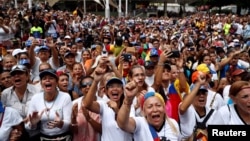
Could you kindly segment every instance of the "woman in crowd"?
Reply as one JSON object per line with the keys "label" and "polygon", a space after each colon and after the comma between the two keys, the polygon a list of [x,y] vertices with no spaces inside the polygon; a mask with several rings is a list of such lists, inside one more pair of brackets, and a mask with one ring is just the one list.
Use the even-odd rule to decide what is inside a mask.
{"label": "woman in crowd", "polygon": [[78,97],[82,96],[82,93],[79,87],[79,82],[82,77],[86,76],[86,72],[82,65],[80,64],[82,63],[76,63],[73,65],[73,69],[71,75],[73,86],[73,91],[74,91],[80,96]]}
{"label": "woman in crowd", "polygon": [[68,90],[69,79],[69,75],[68,74],[61,71],[57,71],[56,74],[57,72],[58,80],[58,87],[60,91],[67,93],[70,95],[72,102],[75,98],[76,99],[79,97],[77,93],[76,92],[72,90]]}
{"label": "woman in crowd", "polygon": [[90,67],[85,64],[87,61],[87,60],[91,59],[91,52],[87,49],[86,49],[82,51],[82,65],[86,71],[87,70],[87,67]]}
{"label": "woman in crowd", "polygon": [[10,71],[13,66],[17,64],[17,62],[16,58],[11,55],[12,54],[8,54],[4,56],[3,59],[2,66],[3,64],[3,70],[9,70]]}
{"label": "woman in crowd", "polygon": [[17,110],[22,117],[25,118],[27,114],[28,106],[32,97],[38,92],[38,91],[34,85],[30,84],[29,83],[29,75],[28,70],[25,66],[21,65],[17,65],[13,66],[10,72],[11,77],[13,84],[14,85],[6,89],[2,92],[1,99],[3,105],[11,107]]}
{"label": "woman in crowd", "polygon": [[108,80],[114,77],[116,77],[115,73],[113,72],[109,72],[105,73],[102,79],[99,84],[97,94],[97,100],[100,100],[109,101],[109,99],[105,93],[105,87]]}
{"label": "woman in crowd", "polygon": [[9,36],[9,34],[7,34],[11,31],[10,30],[7,25],[5,25],[3,17],[1,15],[0,20],[0,41],[6,41],[10,39]]}
{"label": "woman in crowd", "polygon": [[82,103],[82,101],[85,97],[89,90],[93,82],[93,78],[89,76],[85,76],[87,77],[83,77],[80,81],[80,87],[83,94],[83,96],[73,101],[73,104],[71,120],[73,132],[73,140],[76,141],[98,141],[98,140],[100,136],[98,135],[102,133],[102,128],[100,122],[100,118],[99,114],[94,113],[89,111],[84,107],[84,103]]}
{"label": "woman in crowd", "polygon": [[249,108],[249,103],[250,93],[249,95],[250,87],[250,83],[247,81],[235,81],[231,86],[229,91],[229,95],[233,102],[233,104],[227,105],[226,105],[218,110],[216,117],[222,120],[221,124],[220,122],[219,124],[233,125],[248,125],[250,124],[249,113],[250,115]]}
{"label": "woman in crowd", "polygon": [[152,92],[148,92],[142,97],[141,102],[141,108],[145,116],[141,117],[129,117],[129,114],[133,100],[137,94],[138,90],[138,86],[136,81],[132,81],[125,86],[125,95],[126,95],[121,108],[118,113],[117,124],[118,122],[119,127],[127,132],[132,133],[136,141],[146,141],[161,140],[165,141],[169,140],[173,141],[177,141],[180,133],[178,124],[174,119],[170,118],[166,115],[165,108],[165,102],[162,96],[158,93]]}
{"label": "woman in crowd", "polygon": [[71,115],[72,103],[69,95],[63,92],[59,91],[58,92],[57,86],[58,78],[56,74],[56,71],[52,69],[48,69],[41,72],[40,72],[39,76],[41,81],[41,85],[44,91],[33,96],[29,106],[29,110],[27,115],[29,120],[28,121],[25,125],[26,129],[30,130],[39,129],[41,134],[40,139],[43,140],[53,140],[58,139],[58,141],[70,141],[71,137],[69,131],[69,126],[71,122]]}
{"label": "woman in crowd", "polygon": [[133,105],[135,106],[136,111],[136,115],[141,115],[141,112],[139,99],[140,99],[139,97],[143,95],[147,92],[154,92],[155,90],[151,87],[146,84],[145,79],[145,71],[143,67],[138,65],[135,65],[134,67],[133,65],[129,72],[128,76],[129,78],[129,82],[131,81],[135,81],[137,82],[138,92],[137,96],[135,97]]}
{"label": "woman in crowd", "polygon": [[[95,96],[97,89],[98,91],[98,86],[97,86],[100,80],[102,79],[106,69],[102,64],[99,64],[96,68],[94,72],[94,79],[89,91],[85,98],[81,101],[83,102],[85,107],[91,111],[95,113],[100,114],[102,122],[101,121],[102,127],[102,131],[101,140],[104,141],[132,141],[132,135],[126,132],[121,130],[122,129],[118,128],[117,129],[116,116],[123,102],[124,97],[123,90],[123,84],[121,80],[117,78],[112,78],[106,82],[105,91],[106,94],[110,101],[109,102],[103,101],[94,101]],[[132,115],[132,111],[130,114]]]}
{"label": "woman in crowd", "polygon": [[[195,127],[199,125],[197,124],[203,122],[208,115],[208,119],[206,123],[204,123],[203,127],[201,127],[206,129],[207,125],[214,123],[215,124],[217,123],[215,119],[215,111],[213,108],[212,110],[208,107],[207,106],[206,107],[208,90],[207,89],[204,85],[206,82],[205,74],[197,71],[192,76],[193,80],[192,80],[194,84],[191,89],[191,92],[185,96],[183,100],[179,105],[178,109],[180,121],[181,137],[183,139],[187,139],[191,137],[195,128]],[[204,137],[206,136],[201,136]]]}

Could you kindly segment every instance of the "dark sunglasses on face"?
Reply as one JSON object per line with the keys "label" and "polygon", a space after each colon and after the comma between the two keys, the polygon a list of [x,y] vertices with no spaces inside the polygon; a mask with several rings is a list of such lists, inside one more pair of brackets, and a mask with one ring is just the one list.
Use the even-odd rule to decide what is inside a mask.
{"label": "dark sunglasses on face", "polygon": [[92,82],[85,82],[81,84],[82,89],[83,88],[87,88],[85,87],[90,86],[92,85]]}

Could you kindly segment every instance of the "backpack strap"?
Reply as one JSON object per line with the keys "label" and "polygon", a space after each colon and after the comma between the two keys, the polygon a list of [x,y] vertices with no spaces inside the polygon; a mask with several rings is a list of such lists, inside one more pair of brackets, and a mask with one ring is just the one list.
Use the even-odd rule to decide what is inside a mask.
{"label": "backpack strap", "polygon": [[211,109],[208,114],[202,122],[202,124],[206,124],[207,121],[210,117],[214,111],[214,109]]}
{"label": "backpack strap", "polygon": [[211,109],[205,118],[202,122],[198,122],[196,117],[196,125],[193,132],[194,132],[194,134],[193,141],[197,141],[196,134],[197,129],[199,128],[204,129],[202,128],[206,128],[206,123],[207,121],[210,117],[214,111],[214,109]]}

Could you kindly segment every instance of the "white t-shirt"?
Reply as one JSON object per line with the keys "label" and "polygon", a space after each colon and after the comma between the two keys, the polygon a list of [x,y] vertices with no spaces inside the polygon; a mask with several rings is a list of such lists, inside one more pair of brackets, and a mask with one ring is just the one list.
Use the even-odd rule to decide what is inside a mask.
{"label": "white t-shirt", "polygon": [[[180,114],[178,110],[180,121],[180,126],[181,134],[181,138],[187,138],[191,136],[193,132],[193,130],[196,124],[196,118],[198,122],[202,122],[205,118],[207,116],[200,117],[193,106],[194,105],[190,105],[187,110],[184,114]],[[214,110],[214,111],[207,121],[206,123],[206,127],[210,124],[214,124],[219,123],[222,121],[217,121],[217,119],[215,115],[216,114],[216,110]],[[210,109],[206,107],[206,116],[209,113]],[[180,102],[180,104],[179,107],[181,104]]]}
{"label": "white t-shirt", "polygon": [[115,112],[109,107],[105,101],[96,101],[99,103],[100,107],[100,113],[102,121],[102,133],[101,140],[104,141],[132,141],[132,134],[131,134],[120,129],[115,119]]}
{"label": "white t-shirt", "polygon": [[[2,124],[0,128],[0,141],[7,141],[9,140],[9,136],[13,126],[19,125],[23,120],[23,119],[18,112],[14,109],[10,107],[6,107],[5,109],[4,116],[2,122]],[[1,115],[0,117],[2,117],[2,115],[3,113],[0,114]]]}
{"label": "white t-shirt", "polygon": [[[60,90],[55,100],[51,102],[46,102],[44,99],[44,93],[42,92],[37,94],[33,96],[30,102],[29,108],[28,110],[28,114],[30,114],[36,111],[40,113],[39,114],[44,110],[48,108],[50,108],[49,112],[45,111],[42,116],[41,119],[40,132],[46,135],[48,135],[50,136],[62,134],[68,131],[69,130],[69,126],[71,123],[72,102],[68,93],[62,92]],[[54,128],[50,129],[47,127],[47,123],[54,120],[56,116],[56,111],[59,115],[59,117],[63,119],[64,123],[62,128]],[[25,126],[26,129],[31,130],[30,125],[30,123],[26,123]]]}
{"label": "white t-shirt", "polygon": [[224,103],[228,104],[230,97],[229,96],[229,92],[231,85],[228,85],[224,87],[223,92],[223,97]]}
{"label": "white t-shirt", "polygon": [[[223,99],[221,95],[215,92],[208,89],[207,100],[206,106],[210,108],[216,109],[217,110],[221,107],[225,105],[226,105],[226,104]],[[212,103],[212,107],[210,107],[211,103]],[[213,103],[211,102],[213,101]]]}
{"label": "white t-shirt", "polygon": [[[136,128],[134,132],[134,140],[137,141],[153,141],[153,138],[150,131],[149,126],[145,118],[143,117],[135,117],[134,119],[136,124]],[[178,124],[175,120],[170,118],[169,120],[171,121],[174,126],[175,127],[171,127],[167,120],[166,120],[164,125],[160,131],[158,132],[157,133],[160,138],[162,137],[166,137],[167,140],[176,141],[178,140],[178,137],[180,133]],[[176,134],[172,128],[174,128],[178,131],[177,132]]]}
{"label": "white t-shirt", "polygon": [[[9,34],[5,32],[3,28],[0,28],[0,42],[3,41],[9,40],[10,39]],[[9,27],[5,26],[7,28],[10,30]]]}
{"label": "white t-shirt", "polygon": [[247,125],[238,114],[238,113],[235,109],[235,104],[229,104],[231,105],[226,105],[220,108],[217,113],[216,116],[216,118],[220,119],[222,122],[218,124],[227,125]]}
{"label": "white t-shirt", "polygon": [[153,73],[153,75],[149,77],[150,76],[146,76],[145,78],[145,81],[148,86],[152,86],[154,82],[155,75]]}
{"label": "white t-shirt", "polygon": [[52,20],[53,23],[50,24],[48,31],[48,33],[53,34],[57,33],[56,32],[56,26],[57,24],[55,20]]}

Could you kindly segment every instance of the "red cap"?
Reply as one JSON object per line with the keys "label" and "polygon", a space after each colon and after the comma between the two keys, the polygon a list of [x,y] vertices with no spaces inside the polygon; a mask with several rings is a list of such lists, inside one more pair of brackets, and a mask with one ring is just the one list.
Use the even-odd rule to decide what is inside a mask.
{"label": "red cap", "polygon": [[244,69],[237,69],[233,71],[232,76],[236,76],[241,74],[247,71],[243,70]]}

